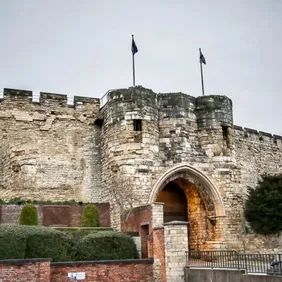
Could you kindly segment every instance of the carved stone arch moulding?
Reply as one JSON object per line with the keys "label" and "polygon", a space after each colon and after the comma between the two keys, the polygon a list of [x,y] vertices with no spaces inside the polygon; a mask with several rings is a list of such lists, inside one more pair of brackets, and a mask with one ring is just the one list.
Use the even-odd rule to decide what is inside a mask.
{"label": "carved stone arch moulding", "polygon": [[186,180],[190,183],[196,186],[200,195],[204,198],[208,206],[208,210],[214,213],[213,215],[217,217],[225,216],[225,210],[223,202],[220,194],[217,188],[210,178],[202,172],[194,167],[188,164],[181,164],[171,168],[167,171],[158,179],[153,188],[150,195],[149,202],[151,204],[155,202],[158,194],[168,183],[177,179],[181,178]]}

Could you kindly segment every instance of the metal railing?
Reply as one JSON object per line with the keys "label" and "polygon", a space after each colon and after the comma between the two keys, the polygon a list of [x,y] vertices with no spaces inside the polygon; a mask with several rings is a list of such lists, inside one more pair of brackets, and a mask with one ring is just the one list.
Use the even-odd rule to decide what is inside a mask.
{"label": "metal railing", "polygon": [[194,251],[186,252],[186,266],[193,268],[202,268],[221,269],[219,268],[244,270],[248,273],[261,273],[275,275],[282,275],[282,254],[271,254],[249,253],[245,253],[237,251],[221,250],[216,251]]}

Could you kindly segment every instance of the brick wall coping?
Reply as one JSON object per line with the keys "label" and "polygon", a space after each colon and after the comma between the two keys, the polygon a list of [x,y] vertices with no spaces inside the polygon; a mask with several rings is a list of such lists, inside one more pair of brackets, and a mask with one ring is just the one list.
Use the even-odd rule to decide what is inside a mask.
{"label": "brick wall coping", "polygon": [[168,222],[164,223],[165,226],[174,225],[188,225],[188,222],[184,221],[170,221],[172,222]]}
{"label": "brick wall coping", "polygon": [[[36,202],[36,200],[29,203],[27,202],[21,202],[21,200],[19,200],[19,203],[13,202],[12,203],[6,202],[0,203],[0,206],[23,206],[26,204],[32,204],[36,206],[52,207],[55,206],[77,206],[84,207],[87,205],[109,205],[109,203],[108,202],[94,203],[88,203],[82,202],[82,204],[78,203],[80,202],[71,203],[73,202],[67,203],[68,202],[64,203],[57,202],[59,203],[53,202],[48,202],[50,203],[44,202]],[[28,201],[26,200],[25,200],[23,201]]]}
{"label": "brick wall coping", "polygon": [[22,265],[30,263],[43,262],[50,262],[53,260],[50,258],[34,258],[32,259],[14,259],[4,260],[0,260],[0,265]]}
{"label": "brick wall coping", "polygon": [[162,226],[158,226],[160,227],[154,227],[153,230],[157,230],[164,229],[164,227]]}
{"label": "brick wall coping", "polygon": [[149,264],[153,264],[154,260],[153,258],[150,258],[146,259],[137,259],[119,260],[109,260],[91,261],[85,261],[67,262],[57,262],[51,263],[51,266],[54,267],[70,266],[87,265],[107,264]]}

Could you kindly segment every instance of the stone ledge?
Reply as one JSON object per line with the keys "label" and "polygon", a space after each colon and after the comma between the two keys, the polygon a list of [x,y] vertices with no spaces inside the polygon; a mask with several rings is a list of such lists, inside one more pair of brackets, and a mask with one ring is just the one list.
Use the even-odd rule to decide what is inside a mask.
{"label": "stone ledge", "polygon": [[164,223],[165,226],[176,225],[188,225],[188,222],[184,221],[170,221],[172,222],[168,222]]}
{"label": "stone ledge", "polygon": [[162,206],[166,203],[162,202],[154,202],[153,205],[158,205]]}

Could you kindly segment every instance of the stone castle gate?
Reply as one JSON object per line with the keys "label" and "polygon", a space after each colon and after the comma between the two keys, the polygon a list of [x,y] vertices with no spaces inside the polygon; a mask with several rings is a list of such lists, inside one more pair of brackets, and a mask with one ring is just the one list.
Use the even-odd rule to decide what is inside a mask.
{"label": "stone castle gate", "polygon": [[221,240],[222,226],[222,218],[225,214],[224,206],[221,197],[217,188],[205,174],[188,164],[181,164],[170,169],[161,176],[153,188],[150,197],[150,203],[159,202],[164,203],[163,212],[163,217],[164,223],[175,221],[181,221],[188,222],[189,249],[199,249],[212,248],[212,243]]}

